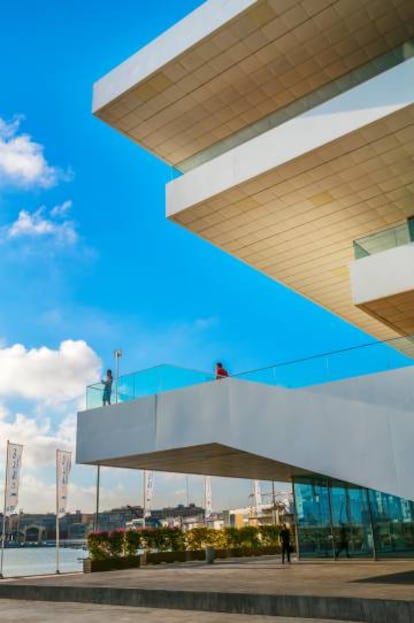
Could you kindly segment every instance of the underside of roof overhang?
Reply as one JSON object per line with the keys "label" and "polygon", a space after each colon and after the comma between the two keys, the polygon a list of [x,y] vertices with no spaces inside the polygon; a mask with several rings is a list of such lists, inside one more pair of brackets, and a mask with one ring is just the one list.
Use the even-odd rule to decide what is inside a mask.
{"label": "underside of roof overhang", "polygon": [[[210,0],[96,83],[94,89],[94,114],[145,148],[179,169],[188,160],[276,112],[330,84],[329,98],[338,93],[337,80],[375,60],[378,66],[373,68],[376,73],[404,59],[404,50],[394,51],[414,36],[414,3],[410,0],[367,2],[359,0],[330,0],[302,2],[295,0],[241,0],[225,3]],[[371,76],[362,68],[358,81]],[[382,58],[387,53],[396,58]]]}
{"label": "underside of roof overhang", "polygon": [[[357,308],[352,301],[349,265],[354,260],[353,243],[356,239],[401,223],[414,214],[414,104],[400,110],[252,178],[171,215],[170,219],[272,278],[280,282],[381,340],[404,334],[398,326],[386,326],[378,319]],[[177,185],[186,183],[183,175]],[[213,163],[207,163],[204,168],[213,167]],[[198,184],[193,181],[192,186],[196,189]]]}
{"label": "underside of roof overhang", "polygon": [[311,473],[309,471],[264,457],[216,443],[179,448],[148,453],[96,461],[92,464],[133,469],[138,469],[229,477],[267,480],[290,481],[294,475],[302,475]]}

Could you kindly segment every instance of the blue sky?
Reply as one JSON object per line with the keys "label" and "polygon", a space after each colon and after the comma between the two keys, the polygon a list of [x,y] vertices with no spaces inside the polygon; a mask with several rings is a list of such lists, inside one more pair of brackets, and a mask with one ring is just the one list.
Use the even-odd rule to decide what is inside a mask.
{"label": "blue sky", "polygon": [[[92,83],[203,2],[192,0],[160,0],[155,4],[133,0],[58,3],[42,0],[36,3],[26,1],[4,5],[0,27],[1,82],[0,115],[0,288],[3,295],[0,310],[0,357],[8,380],[0,384],[0,404],[3,411],[0,443],[20,440],[37,447],[23,464],[22,506],[27,510],[50,510],[53,506],[51,457],[56,444],[73,444],[74,414],[84,385],[95,380],[100,370],[112,364],[113,348],[123,348],[122,372],[167,362],[210,371],[216,359],[222,359],[232,373],[373,341],[370,337],[166,220],[163,187],[173,174],[170,168],[90,115]],[[140,477],[115,470],[103,470],[104,505],[139,502]],[[72,506],[94,507],[92,469],[76,467],[73,473]],[[247,503],[249,484],[217,481],[217,506]],[[160,477],[154,505],[183,501],[183,477]],[[41,489],[45,497],[34,496]]]}

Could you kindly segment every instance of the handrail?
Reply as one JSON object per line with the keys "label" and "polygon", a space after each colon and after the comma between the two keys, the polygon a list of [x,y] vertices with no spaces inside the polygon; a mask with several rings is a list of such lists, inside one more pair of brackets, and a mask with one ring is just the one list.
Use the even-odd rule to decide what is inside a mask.
{"label": "handrail", "polygon": [[[363,344],[286,361],[267,366],[233,374],[232,378],[281,386],[287,388],[295,388],[309,386],[392,369],[414,365],[414,336],[401,336],[382,341],[375,340]],[[142,397],[185,388],[215,380],[215,374],[198,370],[165,364],[160,364],[153,367],[123,375],[119,377],[117,397],[119,402],[129,401]],[[102,381],[87,386],[87,409],[99,406],[100,397],[103,391]],[[360,357],[352,357],[352,353],[363,353]],[[374,355],[368,355],[371,348]],[[316,362],[323,365],[311,365]]]}

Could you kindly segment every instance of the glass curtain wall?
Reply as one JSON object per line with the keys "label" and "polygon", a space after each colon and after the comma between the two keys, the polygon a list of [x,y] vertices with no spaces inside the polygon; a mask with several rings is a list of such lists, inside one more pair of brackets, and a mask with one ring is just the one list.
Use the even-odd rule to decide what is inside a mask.
{"label": "glass curtain wall", "polygon": [[316,477],[294,477],[294,491],[299,555],[303,558],[381,557],[392,556],[414,556],[414,502],[376,491],[362,488],[353,484]]}

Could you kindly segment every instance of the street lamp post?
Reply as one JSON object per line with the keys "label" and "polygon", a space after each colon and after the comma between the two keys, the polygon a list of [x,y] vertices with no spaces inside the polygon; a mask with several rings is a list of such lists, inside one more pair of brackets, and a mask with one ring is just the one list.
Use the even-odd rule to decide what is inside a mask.
{"label": "street lamp post", "polygon": [[117,405],[118,401],[118,397],[119,375],[119,361],[122,356],[122,350],[118,348],[114,350],[115,366],[115,402]]}
{"label": "street lamp post", "polygon": [[[114,349],[115,365],[115,403],[118,403],[118,394],[119,372],[119,360],[122,356],[122,349]],[[100,465],[98,464],[97,468],[96,491],[96,500],[95,523],[95,530],[99,530],[99,505],[100,483]]]}

